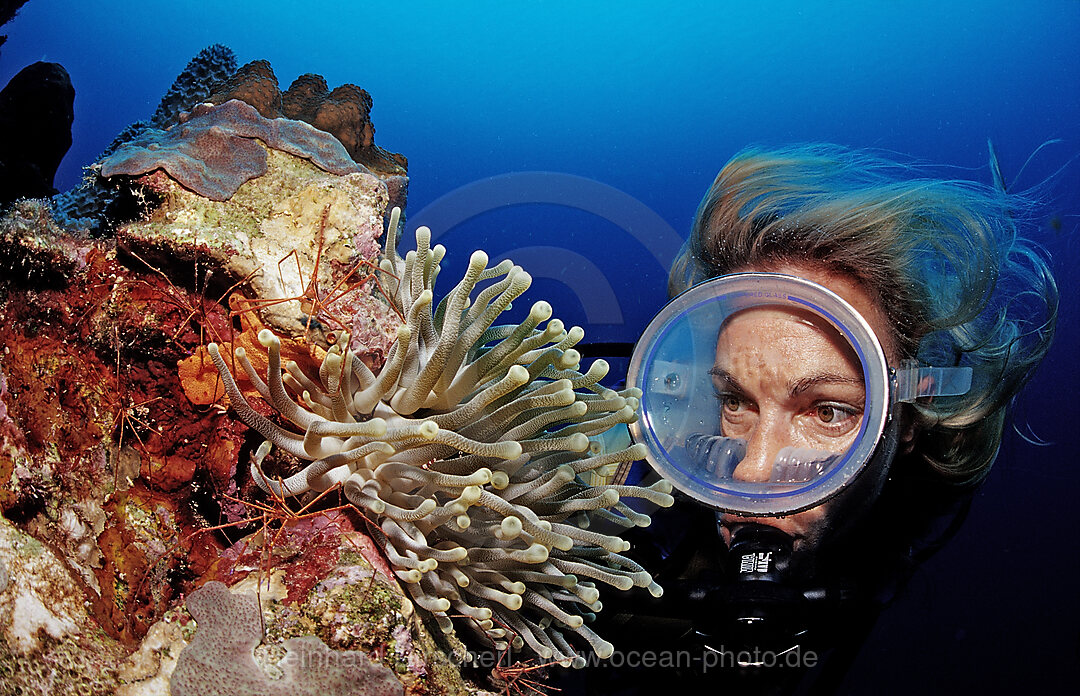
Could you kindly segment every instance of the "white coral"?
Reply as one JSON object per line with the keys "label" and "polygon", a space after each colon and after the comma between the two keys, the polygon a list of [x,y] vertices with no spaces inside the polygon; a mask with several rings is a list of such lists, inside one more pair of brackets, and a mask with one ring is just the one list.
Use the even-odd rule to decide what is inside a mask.
{"label": "white coral", "polygon": [[[499,645],[529,646],[539,656],[582,665],[583,661],[565,634],[578,634],[603,658],[614,648],[584,625],[600,607],[596,580],[625,590],[636,585],[661,593],[649,574],[621,553],[630,547],[623,539],[588,529],[594,519],[623,528],[647,525],[650,519],[619,501],[621,497],[639,497],[661,506],[671,505],[670,485],[663,481],[648,487],[584,484],[581,474],[643,457],[641,444],[605,453],[596,436],[635,419],[640,395],[636,388],[616,392],[598,385],[609,369],[600,359],[582,374],[575,345],[584,337],[581,328],[565,329],[546,302],[537,302],[518,326],[492,325],[532,281],[528,273],[506,261],[490,268],[484,252],[474,252],[463,280],[434,308],[432,290],[445,249],[431,246],[429,230],[416,230],[416,248],[401,259],[396,250],[398,211],[394,209],[381,266],[387,295],[406,320],[378,376],[348,349],[348,338],[342,335],[324,359],[317,382],[290,362],[281,373],[279,339],[265,329],[258,337],[270,356],[265,382],[238,348],[237,359],[263,397],[304,434],[281,428],[254,411],[239,390],[215,344],[208,347],[239,416],[267,439],[252,463],[253,478],[269,493],[293,496],[342,484],[348,499],[380,521],[387,557],[419,606],[434,614],[444,631],[453,629],[449,615],[462,615]],[[312,464],[283,481],[271,480],[260,468],[271,442]]]}

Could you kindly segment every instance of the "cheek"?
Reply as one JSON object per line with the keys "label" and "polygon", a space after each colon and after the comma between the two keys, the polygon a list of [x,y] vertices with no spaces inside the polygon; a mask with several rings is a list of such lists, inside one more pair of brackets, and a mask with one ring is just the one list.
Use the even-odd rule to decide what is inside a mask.
{"label": "cheek", "polygon": [[788,519],[792,529],[797,532],[796,549],[805,546],[811,547],[816,546],[825,529],[829,518],[830,504],[826,503],[814,508],[792,515]]}
{"label": "cheek", "polygon": [[858,524],[880,495],[889,467],[887,462],[875,461],[872,467],[862,472],[857,479],[837,496],[816,508],[791,516],[796,519],[806,515],[800,522],[806,530],[806,540],[809,545],[817,546],[826,534],[832,535],[843,532]]}

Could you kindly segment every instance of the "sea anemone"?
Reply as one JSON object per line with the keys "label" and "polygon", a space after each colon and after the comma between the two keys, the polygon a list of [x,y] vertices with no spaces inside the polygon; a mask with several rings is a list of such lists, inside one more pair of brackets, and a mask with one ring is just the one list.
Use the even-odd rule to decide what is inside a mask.
{"label": "sea anemone", "polygon": [[[252,475],[260,487],[275,496],[299,496],[341,484],[348,500],[380,524],[386,556],[418,606],[431,613],[445,633],[453,630],[450,615],[462,616],[500,649],[526,646],[540,657],[580,666],[585,661],[568,640],[574,633],[603,658],[611,655],[614,647],[585,625],[600,607],[597,581],[624,590],[641,585],[658,597],[662,590],[642,567],[624,555],[628,542],[596,529],[618,530],[649,524],[650,518],[619,499],[642,498],[654,505],[671,506],[670,484],[662,480],[648,487],[586,484],[584,474],[643,458],[642,444],[606,452],[601,434],[635,420],[641,392],[634,388],[617,392],[599,385],[609,368],[602,359],[580,373],[580,354],[573,348],[585,335],[579,327],[566,330],[546,302],[536,302],[519,325],[492,325],[531,284],[530,275],[507,260],[489,268],[485,252],[474,252],[461,282],[435,307],[432,290],[446,249],[430,245],[430,230],[416,229],[416,249],[401,258],[396,251],[399,211],[393,210],[380,270],[387,299],[406,320],[377,375],[350,349],[347,335],[338,335],[314,379],[290,361],[282,375],[279,339],[268,329],[258,335],[269,356],[266,380],[258,375],[241,348],[235,358],[265,400],[302,433],[283,428],[258,414],[243,397],[216,345],[208,348],[239,418],[266,438],[251,462]],[[284,480],[271,478],[261,468],[272,444],[311,464]]]}

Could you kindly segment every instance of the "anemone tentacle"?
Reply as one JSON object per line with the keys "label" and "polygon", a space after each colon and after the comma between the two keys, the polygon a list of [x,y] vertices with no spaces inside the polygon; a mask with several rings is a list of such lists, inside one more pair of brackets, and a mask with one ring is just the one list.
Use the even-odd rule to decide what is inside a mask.
{"label": "anemone tentacle", "polygon": [[208,348],[237,416],[273,444],[311,464],[282,481],[269,478],[261,467],[270,447],[264,443],[250,466],[255,483],[272,495],[301,496],[341,483],[348,500],[378,520],[388,561],[418,607],[433,614],[442,631],[454,628],[448,612],[469,617],[467,625],[497,643],[577,666],[586,663],[568,638],[574,636],[604,658],[614,649],[584,624],[602,607],[594,580],[622,589],[638,586],[660,593],[648,572],[623,555],[630,545],[616,536],[585,528],[599,522],[620,529],[648,524],[649,517],[622,501],[636,497],[656,506],[672,505],[671,486],[661,481],[651,486],[587,485],[580,476],[642,458],[641,444],[606,452],[596,435],[636,420],[641,393],[631,388],[617,392],[599,384],[610,368],[600,359],[582,373],[577,345],[585,334],[578,326],[566,329],[546,302],[536,302],[519,324],[494,324],[531,283],[530,275],[507,260],[489,268],[487,254],[475,251],[460,282],[435,306],[433,289],[445,248],[431,245],[430,230],[416,230],[416,248],[401,256],[398,242],[400,211],[392,211],[384,255],[379,264],[382,287],[404,323],[377,374],[349,349],[348,336],[342,333],[328,351],[316,376],[307,375],[294,361],[282,366],[280,340],[267,329],[257,337],[267,352],[267,375],[258,375],[242,349],[236,349],[237,361],[259,393],[298,433],[260,416],[241,392],[216,344]]}

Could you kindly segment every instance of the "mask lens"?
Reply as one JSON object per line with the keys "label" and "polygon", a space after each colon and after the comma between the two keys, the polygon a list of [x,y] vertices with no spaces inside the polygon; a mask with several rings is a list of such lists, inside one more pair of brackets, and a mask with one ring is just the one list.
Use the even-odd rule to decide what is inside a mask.
{"label": "mask lens", "polygon": [[631,382],[642,389],[642,419],[630,428],[636,440],[648,444],[652,467],[686,493],[720,510],[755,515],[782,514],[812,507],[843,489],[870,457],[883,426],[888,395],[884,357],[866,322],[845,302],[821,286],[802,279],[774,274],[735,274],[710,281],[673,300],[648,327],[631,360]]}

